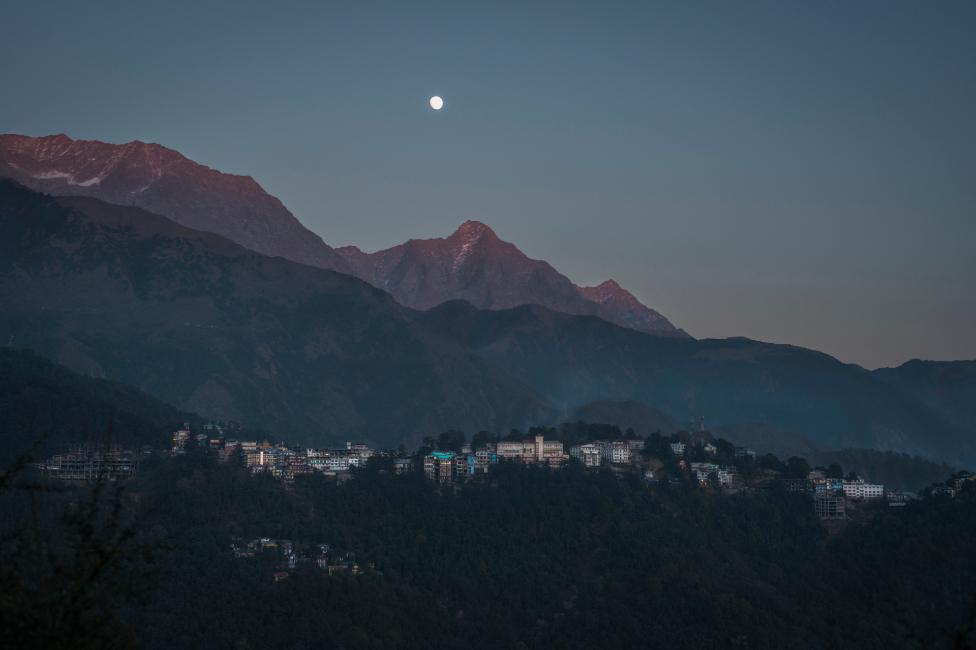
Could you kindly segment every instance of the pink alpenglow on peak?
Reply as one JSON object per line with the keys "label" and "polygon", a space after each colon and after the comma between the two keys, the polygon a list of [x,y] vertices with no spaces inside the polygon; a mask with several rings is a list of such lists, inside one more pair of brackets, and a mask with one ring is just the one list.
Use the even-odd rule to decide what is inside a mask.
{"label": "pink alpenglow on peak", "polygon": [[167,217],[184,226],[221,235],[247,248],[268,255],[284,257],[293,261],[348,272],[344,259],[298,221],[278,199],[269,194],[251,177],[223,173],[192,161],[176,151],[161,145],[136,141],[120,144],[72,139],[64,134],[42,137],[0,134],[0,176],[7,176],[32,189],[59,196],[87,196],[122,205],[133,205]]}
{"label": "pink alpenglow on peak", "polygon": [[403,244],[373,253],[366,253],[353,246],[336,249],[346,259],[359,277],[393,294],[402,304],[419,309],[428,309],[451,300],[464,300],[481,309],[505,309],[534,303],[564,313],[596,316],[625,327],[661,336],[688,337],[686,333],[675,327],[663,316],[643,304],[612,280],[591,288],[578,287],[545,261],[531,259],[514,245],[499,238],[490,227],[479,221],[464,221],[449,237],[421,240],[410,240]]}

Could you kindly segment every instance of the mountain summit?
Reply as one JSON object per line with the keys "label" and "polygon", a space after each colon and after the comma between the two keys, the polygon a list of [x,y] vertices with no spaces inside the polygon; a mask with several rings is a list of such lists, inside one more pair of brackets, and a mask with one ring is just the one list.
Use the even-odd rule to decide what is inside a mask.
{"label": "mountain summit", "polygon": [[480,308],[498,310],[534,303],[569,314],[597,316],[616,324],[656,335],[686,337],[685,333],[611,280],[596,287],[579,287],[544,261],[531,259],[514,245],[499,238],[487,224],[469,219],[447,238],[416,240],[369,254],[353,246],[335,250],[302,225],[279,200],[266,192],[253,178],[223,173],[195,162],[165,146],[137,141],[121,144],[73,139],[63,134],[35,137],[0,134],[0,176],[8,176],[32,189],[58,196],[86,196],[121,205],[138,207],[165,216],[188,228],[218,234],[252,251],[356,276],[390,293],[404,305],[425,310],[451,300],[465,300]]}
{"label": "mountain summit", "polygon": [[251,250],[311,265],[349,272],[344,260],[317,236],[302,225],[278,199],[268,194],[252,177],[227,174],[194,162],[176,151],[157,144],[134,141],[124,144],[113,144],[97,141],[75,140],[63,134],[41,137],[0,134],[0,176],[8,176],[33,189],[60,196],[89,196],[117,204],[135,206],[163,215],[187,227],[219,234]]}
{"label": "mountain summit", "polygon": [[569,314],[594,315],[616,324],[652,334],[685,337],[685,333],[671,324],[665,317],[640,303],[635,297],[612,280],[595,287],[578,287],[545,261],[531,259],[514,245],[500,239],[490,227],[481,222],[468,220],[446,238],[415,240],[370,254],[352,246],[337,249],[359,277],[391,293],[403,304],[419,309],[428,309],[450,300],[463,299],[482,309],[505,309],[528,304],[535,304]]}

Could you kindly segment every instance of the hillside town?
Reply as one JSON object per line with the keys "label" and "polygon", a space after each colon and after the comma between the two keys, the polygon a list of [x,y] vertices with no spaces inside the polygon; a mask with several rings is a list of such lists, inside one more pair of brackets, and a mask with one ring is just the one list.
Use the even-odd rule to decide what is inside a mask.
{"label": "hillside town", "polygon": [[[397,476],[421,471],[426,479],[444,488],[455,487],[490,473],[500,462],[539,467],[555,471],[573,462],[591,472],[603,469],[623,474],[636,473],[645,485],[689,486],[732,493],[772,489],[779,484],[788,492],[807,494],[818,517],[825,521],[846,519],[858,504],[881,501],[895,508],[919,497],[915,493],[890,489],[851,473],[844,477],[839,467],[810,468],[802,458],[791,458],[784,464],[772,455],[759,456],[754,450],[705,435],[680,434],[590,440],[566,448],[561,440],[547,439],[543,433],[520,437],[514,432],[504,439],[487,440],[477,445],[425,438],[425,446],[410,456],[406,452],[378,451],[365,444],[350,442],[339,448],[290,447],[280,442],[228,439],[222,426],[209,422],[196,432],[187,424],[173,432],[168,455],[179,456],[194,451],[212,454],[221,462],[239,463],[253,475],[266,474],[289,485],[302,475],[318,474],[341,482],[353,478],[353,472],[374,458],[387,461]],[[73,445],[37,466],[48,478],[70,482],[132,478],[138,469],[140,454],[115,446]],[[930,494],[954,498],[976,475],[961,471],[948,482],[930,487]],[[140,455],[152,455],[153,450],[144,447]],[[235,553],[246,557],[249,550],[236,549]]]}

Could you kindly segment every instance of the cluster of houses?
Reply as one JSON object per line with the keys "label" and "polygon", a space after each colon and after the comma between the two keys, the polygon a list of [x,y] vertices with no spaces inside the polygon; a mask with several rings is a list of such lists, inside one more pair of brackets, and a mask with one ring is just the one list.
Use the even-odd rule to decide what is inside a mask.
{"label": "cluster of houses", "polygon": [[[738,466],[740,459],[756,458],[755,451],[744,447],[725,448],[723,455],[710,440],[678,441],[673,436],[663,449],[666,456],[668,447],[685,479],[671,476],[670,483],[681,483],[690,477],[701,486],[725,489],[766,487],[772,482],[781,482],[790,491],[809,494],[819,517],[826,520],[846,518],[849,503],[884,499],[892,507],[902,506],[917,496],[913,493],[885,489],[883,485],[851,477],[844,479],[826,475],[823,470],[814,469],[804,478],[783,478],[769,470],[744,482],[734,466],[709,461],[734,457]],[[491,442],[474,450],[469,444],[456,451],[436,450],[422,456],[423,472],[428,479],[443,484],[454,484],[489,472],[491,466],[503,461],[558,469],[573,460],[588,468],[644,465],[644,482],[656,483],[655,466],[643,458],[644,439],[598,440],[570,447],[567,453],[562,442],[537,435],[531,438]],[[290,448],[282,444],[226,439],[220,425],[208,424],[196,435],[187,424],[172,434],[171,455],[181,455],[191,448],[207,449],[223,460],[237,459],[254,474],[264,473],[289,483],[299,475],[317,473],[339,477],[347,476],[349,470],[363,465],[378,453],[366,445],[348,442],[339,449]],[[75,445],[36,465],[48,477],[66,481],[89,481],[105,478],[112,480],[134,476],[138,466],[138,455],[117,446]],[[271,545],[281,545],[286,566],[303,561],[327,562],[324,550],[319,556],[297,555],[289,541],[259,539],[234,549],[239,556],[266,550]],[[947,482],[932,488],[932,495],[955,497],[971,482],[976,482],[976,475],[961,471]],[[415,472],[415,458],[401,456],[391,459],[397,475]],[[329,572],[343,570],[336,563]]]}
{"label": "cluster of houses", "polygon": [[[626,466],[639,463],[646,441],[642,439],[612,440],[599,440],[572,446],[566,454],[562,442],[547,440],[541,434],[524,440],[489,443],[477,449],[465,446],[459,451],[432,451],[424,457],[424,472],[428,479],[444,484],[487,473],[491,465],[504,461],[558,468],[571,460],[576,461],[588,468],[598,468],[604,466]],[[681,469],[690,472],[704,486],[732,487],[735,479],[735,467],[706,462],[686,462],[683,457],[687,448],[686,442],[675,442],[670,445]],[[704,443],[704,453],[714,455],[718,449],[710,443]],[[654,483],[653,471],[646,471],[645,479]],[[744,453],[754,455],[753,451],[742,448]]]}
{"label": "cluster of houses", "polygon": [[967,487],[972,487],[976,488],[976,474],[964,470],[957,473],[948,481],[944,484],[933,486],[931,492],[933,496],[938,496],[951,498],[955,498],[961,494]]}
{"label": "cluster of houses", "polygon": [[[809,494],[813,499],[814,507],[819,517],[825,520],[846,518],[848,501],[864,501],[884,498],[886,494],[884,486],[880,484],[868,483],[861,479],[845,479],[827,476],[823,470],[816,469],[810,471],[806,478],[783,479],[783,483],[789,491]],[[910,493],[899,492],[890,495],[892,504],[901,505],[914,496]]]}
{"label": "cluster of houses", "polygon": [[569,453],[570,457],[580,462],[586,467],[600,467],[601,465],[612,464],[622,465],[629,464],[637,458],[644,447],[644,439],[608,441],[604,440],[578,445],[571,447]]}
{"label": "cluster of houses", "polygon": [[231,545],[232,552],[236,558],[254,558],[259,556],[270,557],[274,560],[275,571],[272,576],[275,583],[289,578],[289,572],[304,566],[314,567],[325,572],[330,576],[341,573],[355,575],[360,574],[360,568],[353,555],[336,553],[328,544],[298,544],[286,539],[275,539],[264,537],[254,539],[246,542],[239,539],[234,540]]}
{"label": "cluster of houses", "polygon": [[[543,465],[552,468],[559,468],[570,458],[564,451],[562,441],[547,441],[540,435],[533,438],[520,441],[503,441],[488,444],[474,451],[469,445],[465,445],[460,452],[448,451],[433,451],[425,456],[423,460],[424,473],[428,479],[444,484],[449,484],[459,480],[488,472],[490,466],[501,461]],[[399,466],[395,465],[399,474],[403,472]]]}
{"label": "cluster of houses", "polygon": [[211,450],[224,460],[239,455],[243,464],[254,474],[265,473],[287,482],[293,481],[296,476],[317,472],[334,476],[341,472],[347,472],[352,468],[360,466],[376,453],[366,445],[347,442],[343,449],[290,448],[285,445],[253,441],[240,441],[224,438],[219,427],[213,424],[207,433],[193,434],[187,425],[174,432],[171,453],[176,455],[184,453],[192,445]]}

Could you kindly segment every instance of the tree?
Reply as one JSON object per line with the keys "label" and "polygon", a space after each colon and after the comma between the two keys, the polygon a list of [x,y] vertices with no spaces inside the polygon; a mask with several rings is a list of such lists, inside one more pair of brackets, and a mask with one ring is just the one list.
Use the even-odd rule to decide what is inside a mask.
{"label": "tree", "polygon": [[791,478],[806,478],[810,471],[809,463],[803,458],[794,456],[789,458],[787,461],[787,475]]}
{"label": "tree", "polygon": [[485,447],[486,445],[497,441],[497,436],[490,432],[482,430],[478,432],[472,437],[471,444],[472,448],[476,449]]}
{"label": "tree", "polygon": [[462,431],[450,430],[439,434],[437,441],[437,448],[441,451],[449,451],[460,452],[465,445],[466,437]]}

